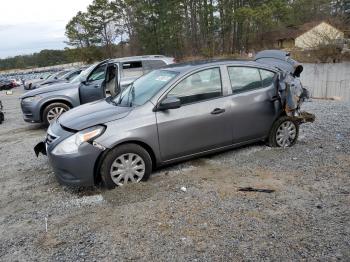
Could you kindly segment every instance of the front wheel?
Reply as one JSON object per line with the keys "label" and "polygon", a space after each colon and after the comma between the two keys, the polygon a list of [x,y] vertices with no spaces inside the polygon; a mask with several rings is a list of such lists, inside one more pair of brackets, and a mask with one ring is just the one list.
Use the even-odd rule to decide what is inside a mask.
{"label": "front wheel", "polygon": [[299,127],[298,123],[297,123],[289,117],[285,116],[284,116],[275,121],[275,122],[272,127],[269,136],[269,145],[272,147],[289,147],[293,146],[296,142],[298,138],[299,131]]}
{"label": "front wheel", "polygon": [[147,180],[152,172],[152,161],[150,156],[148,152],[142,147],[136,144],[125,144],[117,147],[110,151],[105,158],[102,163],[100,171],[101,176],[103,183],[107,188],[111,189],[117,186],[122,186],[128,183],[135,183]]}
{"label": "front wheel", "polygon": [[46,126],[50,125],[51,122],[62,114],[70,109],[71,108],[67,105],[63,103],[54,103],[50,104],[44,109],[42,119],[43,117],[43,121]]}

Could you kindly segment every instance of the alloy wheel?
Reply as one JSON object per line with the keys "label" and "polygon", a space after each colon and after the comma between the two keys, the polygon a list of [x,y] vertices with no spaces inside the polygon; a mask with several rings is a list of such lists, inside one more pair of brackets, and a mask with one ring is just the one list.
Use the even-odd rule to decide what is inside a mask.
{"label": "alloy wheel", "polygon": [[62,114],[67,111],[65,108],[61,107],[53,107],[47,114],[47,119],[50,124],[51,122]]}
{"label": "alloy wheel", "polygon": [[124,185],[128,183],[133,183],[140,182],[143,177],[145,173],[145,163],[143,159],[139,155],[132,153],[126,153],[116,158],[112,164],[110,170],[111,179],[116,185],[120,186]]}

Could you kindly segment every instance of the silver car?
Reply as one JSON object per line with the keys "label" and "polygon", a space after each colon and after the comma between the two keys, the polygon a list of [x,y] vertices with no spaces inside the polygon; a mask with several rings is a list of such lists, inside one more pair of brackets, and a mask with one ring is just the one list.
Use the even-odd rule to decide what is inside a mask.
{"label": "silver car", "polygon": [[146,56],[136,56],[113,59],[100,62],[89,67],[80,73],[80,75],[68,82],[65,81],[43,86],[43,87],[27,92],[21,96],[21,107],[23,114],[23,118],[26,122],[35,123],[43,123],[47,125],[61,114],[77,106],[104,98],[110,94],[114,96],[129,85],[137,78],[150,71],[174,63],[174,59],[170,57],[166,57],[161,55],[148,55]]}
{"label": "silver car", "polygon": [[300,121],[295,118],[286,116],[282,107],[277,88],[280,71],[277,67],[258,62],[238,61],[216,61],[174,65],[153,71],[141,77],[116,97],[83,105],[67,112],[54,121],[49,127],[46,141],[38,144],[35,149],[36,153],[46,153],[59,181],[66,184],[81,185],[92,185],[102,181],[105,186],[109,188],[147,179],[155,168],[168,164],[215,152],[221,151],[262,140],[267,141],[271,146],[288,147],[297,142]]}

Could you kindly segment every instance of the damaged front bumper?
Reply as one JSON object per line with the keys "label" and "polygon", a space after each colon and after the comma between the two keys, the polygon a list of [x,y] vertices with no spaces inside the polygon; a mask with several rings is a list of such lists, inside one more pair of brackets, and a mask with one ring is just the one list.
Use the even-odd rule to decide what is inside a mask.
{"label": "damaged front bumper", "polygon": [[40,153],[41,153],[46,156],[47,154],[46,142],[45,141],[41,141],[43,142],[39,142],[34,148],[34,151],[37,157],[38,157]]}

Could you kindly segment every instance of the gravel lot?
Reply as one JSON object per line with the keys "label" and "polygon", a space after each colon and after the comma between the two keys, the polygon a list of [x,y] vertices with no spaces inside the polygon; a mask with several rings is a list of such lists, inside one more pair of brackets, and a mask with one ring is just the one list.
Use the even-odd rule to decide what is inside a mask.
{"label": "gravel lot", "polygon": [[[350,261],[350,103],[330,101],[314,101],[304,105],[304,109],[316,114],[318,120],[312,124],[306,124],[301,127],[299,142],[291,149],[272,149],[260,143],[213,156],[202,158],[162,169],[153,175],[148,182],[128,186],[110,191],[100,188],[70,188],[58,184],[44,156],[36,158],[33,152],[33,146],[44,137],[45,131],[41,126],[25,123],[22,119],[18,97],[23,91],[17,88],[12,95],[6,96],[4,92],[0,92],[0,98],[5,106],[6,120],[0,127],[0,261],[78,261],[153,260],[180,261],[187,260],[202,261],[273,260],[277,261],[304,260],[319,260],[324,261],[337,260]],[[274,193],[237,192],[237,188],[246,186],[274,189]],[[180,187],[186,187],[186,192],[181,191]]]}

